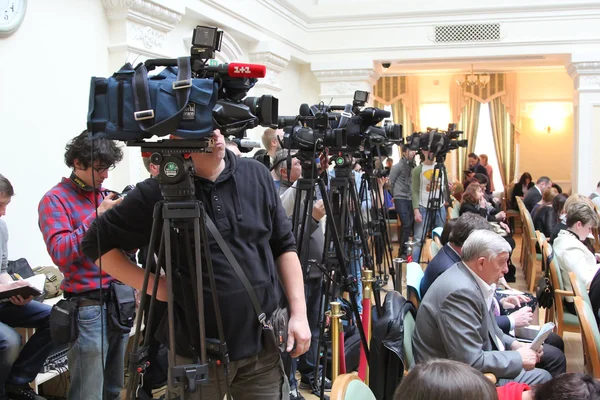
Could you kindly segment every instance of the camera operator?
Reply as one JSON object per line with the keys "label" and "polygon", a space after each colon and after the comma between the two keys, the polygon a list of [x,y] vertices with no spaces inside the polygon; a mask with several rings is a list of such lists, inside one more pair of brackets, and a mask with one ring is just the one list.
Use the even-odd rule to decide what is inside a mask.
{"label": "camera operator", "polygon": [[[86,130],[67,143],[64,159],[67,166],[74,170],[69,178],[65,178],[45,194],[38,205],[39,225],[50,256],[64,276],[61,286],[66,299],[78,303],[78,336],[70,346],[68,353],[68,364],[71,380],[68,395],[68,399],[120,399],[120,392],[124,384],[124,359],[128,336],[120,331],[107,329],[106,305],[108,301],[109,287],[115,278],[103,271],[101,278],[98,266],[81,252],[83,237],[96,217],[95,205],[99,204],[97,211],[100,216],[123,200],[114,198],[115,194],[106,192],[101,185],[108,177],[108,173],[123,157],[122,151],[114,142],[101,138],[90,138]],[[94,165],[89,163],[93,157]]]}
{"label": "camera operator", "polygon": [[412,191],[412,178],[411,174],[414,166],[414,161],[415,151],[409,150],[407,146],[402,146],[402,159],[395,165],[391,169],[389,177],[390,187],[394,201],[396,211],[399,216],[402,224],[401,237],[399,238],[400,250],[400,257],[406,257],[406,243],[409,239],[412,232],[414,217],[411,197]]}
{"label": "camera operator", "polygon": [[[439,209],[435,210],[428,209],[428,203],[430,196],[439,198],[441,194],[443,199],[443,193],[439,193],[440,189],[447,190],[447,188],[438,188],[436,193],[431,193],[431,186],[435,165],[434,154],[424,149],[422,151],[423,156],[421,164],[412,170],[412,187],[411,189],[415,223],[414,226],[414,239],[416,243],[413,248],[413,260],[420,260],[421,245],[423,236],[429,232],[424,232],[425,229],[424,224],[427,219],[427,214],[430,213],[429,218],[434,219],[434,223],[433,228],[439,227],[443,227],[446,219],[446,209],[444,203],[441,204]],[[427,138],[422,140],[427,143]]]}
{"label": "camera operator", "polygon": [[[311,216],[309,220],[310,224],[305,230],[305,234],[309,234],[308,264],[303,266],[308,321],[311,332],[311,344],[309,350],[297,359],[292,359],[292,366],[289,372],[290,390],[290,400],[301,400],[305,398],[298,392],[298,384],[295,375],[297,369],[301,374],[301,387],[310,388],[314,394],[320,393],[320,384],[324,377],[319,370],[319,382],[314,382],[315,367],[318,363],[319,321],[319,309],[321,294],[321,283],[323,274],[318,265],[322,264],[322,260],[325,238],[320,222],[325,215],[323,200],[318,200],[313,203]],[[293,158],[289,175],[284,161],[289,153],[285,150],[278,150],[274,164],[279,165],[277,173],[281,183],[279,193],[287,214],[291,219],[296,198],[296,189],[292,185],[302,176],[302,163],[297,158]],[[331,389],[331,381],[325,377],[325,389]]]}
{"label": "camera operator", "polygon": [[[32,297],[24,298],[19,295],[10,298],[8,302],[0,303],[0,399],[4,400],[9,398],[15,400],[45,400],[42,396],[37,395],[29,385],[36,378],[53,347],[49,328],[50,306],[32,300]],[[25,285],[25,281],[13,281],[12,277],[7,273],[8,263],[8,230],[4,220],[0,219],[0,288],[8,290]],[[3,217],[14,193],[13,187],[9,180],[0,174],[0,218]],[[35,332],[23,347],[21,337],[14,327],[25,327],[36,328]]]}
{"label": "camera operator", "polygon": [[[267,152],[270,158],[271,165],[274,165],[275,160],[277,151],[281,150],[281,145],[280,140],[283,139],[283,135],[284,133],[282,129],[278,129],[266,128],[261,138],[263,145]],[[274,182],[278,191],[280,185],[280,181],[275,170],[271,170],[271,174]]]}
{"label": "camera operator", "polygon": [[[263,311],[269,316],[277,306],[276,285],[279,278],[287,296],[290,314],[287,348],[293,358],[307,352],[310,342],[310,332],[307,320],[302,273],[291,228],[267,169],[255,160],[237,157],[225,148],[224,138],[218,129],[212,135],[215,143],[211,153],[192,153],[191,158],[195,168],[196,197],[202,201],[207,214],[214,222],[232,252],[250,279]],[[237,400],[272,399],[288,398],[289,389],[278,350],[274,350],[274,343],[261,343],[261,339],[269,339],[258,320],[247,292],[213,237],[209,234],[210,257],[213,264],[225,337],[230,354],[229,375],[231,395]],[[142,288],[145,272],[127,259],[122,250],[140,247],[149,243],[155,204],[163,199],[157,179],[148,179],[135,187],[119,206],[106,213],[93,224],[85,238],[83,248],[87,256],[97,260],[102,255],[102,264],[106,271],[122,281],[138,289]],[[191,364],[197,359],[199,350],[198,321],[185,319],[186,298],[195,298],[188,257],[184,256],[174,262],[173,282],[176,288],[174,297],[176,344],[176,361],[178,365]],[[180,387],[175,395],[188,399],[221,400],[225,391],[223,370],[211,362],[209,366],[209,382],[200,386],[195,393],[183,393]],[[216,320],[210,287],[204,285],[204,297],[205,329],[207,338],[217,338]],[[179,229],[174,254],[186,254],[185,232]],[[163,301],[167,299],[167,281],[160,277],[157,298]],[[203,280],[208,283],[208,271],[203,268]],[[148,289],[152,288],[155,277],[151,274]],[[202,252],[204,259],[209,255]]]}

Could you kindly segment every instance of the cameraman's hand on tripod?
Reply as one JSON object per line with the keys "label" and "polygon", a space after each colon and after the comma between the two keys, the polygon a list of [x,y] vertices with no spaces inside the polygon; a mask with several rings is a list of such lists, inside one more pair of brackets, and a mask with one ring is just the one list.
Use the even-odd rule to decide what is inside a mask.
{"label": "cameraman's hand on tripod", "polygon": [[320,221],[325,215],[326,213],[324,205],[322,198],[321,200],[316,201],[313,206],[312,212],[312,216],[316,221]]}
{"label": "cameraman's hand on tripod", "polygon": [[166,277],[165,275],[162,275],[158,278],[159,280],[156,296],[156,299],[163,302],[167,302],[168,300],[168,291]]}
{"label": "cameraman's hand on tripod", "polygon": [[112,192],[105,197],[98,207],[98,216],[102,215],[105,212],[116,205],[123,201],[123,197],[120,198],[116,200],[112,200],[116,195],[116,193]]}
{"label": "cameraman's hand on tripod", "polygon": [[423,219],[419,209],[414,209],[414,216],[415,222],[419,222],[419,223],[423,221]]}
{"label": "cameraman's hand on tripod", "polygon": [[300,356],[308,351],[311,341],[311,333],[308,322],[306,313],[302,314],[300,313],[292,313],[290,316],[288,330],[288,337],[286,351],[291,354],[292,358]]}

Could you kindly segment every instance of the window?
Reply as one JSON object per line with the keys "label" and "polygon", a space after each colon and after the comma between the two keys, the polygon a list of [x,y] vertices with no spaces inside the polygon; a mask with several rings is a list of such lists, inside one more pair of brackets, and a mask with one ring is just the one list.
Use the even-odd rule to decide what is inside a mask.
{"label": "window", "polygon": [[485,153],[488,157],[488,163],[492,166],[493,172],[493,181],[495,189],[495,192],[503,192],[504,188],[501,177],[495,147],[492,131],[491,121],[490,117],[489,104],[481,104],[479,118],[479,123],[474,152],[479,155]]}

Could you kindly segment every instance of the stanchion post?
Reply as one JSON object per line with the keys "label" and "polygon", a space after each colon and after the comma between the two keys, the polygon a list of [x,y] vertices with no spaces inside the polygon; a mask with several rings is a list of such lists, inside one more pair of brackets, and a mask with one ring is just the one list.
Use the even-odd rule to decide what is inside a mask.
{"label": "stanchion post", "polygon": [[331,347],[332,351],[332,383],[339,376],[340,364],[340,350],[339,346],[340,324],[340,319],[344,314],[341,310],[341,304],[338,302],[331,302],[330,305],[331,306],[330,317],[331,337],[332,343]]}
{"label": "stanchion post", "polygon": [[[371,301],[373,293],[372,284],[375,280],[373,276],[373,271],[369,270],[365,270],[362,277],[363,285],[363,303],[362,324],[365,331],[365,336],[367,340],[367,345],[369,345],[371,338],[371,323],[372,319],[371,312]],[[359,367],[359,376],[368,386],[369,380],[369,369],[364,349],[361,342],[360,362]]]}

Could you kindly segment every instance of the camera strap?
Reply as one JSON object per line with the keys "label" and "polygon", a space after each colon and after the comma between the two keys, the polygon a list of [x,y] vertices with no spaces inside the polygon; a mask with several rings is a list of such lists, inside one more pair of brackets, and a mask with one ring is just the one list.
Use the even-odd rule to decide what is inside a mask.
{"label": "camera strap", "polygon": [[191,64],[190,57],[178,57],[177,62],[178,66],[177,81],[172,83],[177,102],[180,109],[177,113],[157,124],[154,124],[155,112],[152,108],[148,80],[147,70],[146,66],[142,63],[136,67],[133,79],[133,89],[136,111],[134,115],[141,129],[146,132],[162,136],[169,134],[178,130],[179,125],[184,112],[187,107],[191,91],[192,84],[191,73]]}
{"label": "camera strap", "polygon": [[206,223],[209,230],[217,242],[218,245],[233,268],[236,274],[242,283],[250,298],[259,321],[265,328],[269,325],[266,320],[266,315],[262,310],[254,290],[245,273],[237,261],[213,222],[211,218],[207,215],[206,218]]}

